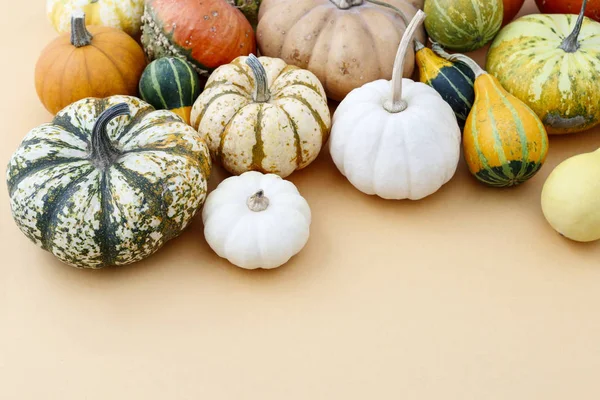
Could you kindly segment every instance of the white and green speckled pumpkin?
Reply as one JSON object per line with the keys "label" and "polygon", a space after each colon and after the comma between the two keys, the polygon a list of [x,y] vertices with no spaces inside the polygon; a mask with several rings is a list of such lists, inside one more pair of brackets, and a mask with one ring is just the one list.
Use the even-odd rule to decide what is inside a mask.
{"label": "white and green speckled pumpkin", "polygon": [[58,113],[52,122],[38,127],[29,132],[10,160],[7,171],[7,180],[13,217],[22,232],[35,243],[71,266],[83,268],[99,268],[111,265],[123,265],[138,261],[154,253],[167,241],[179,235],[204,203],[211,166],[208,147],[195,131],[172,112],[164,110],[156,111],[153,107],[139,99],[128,96],[114,96],[104,99],[88,98],[75,102]]}

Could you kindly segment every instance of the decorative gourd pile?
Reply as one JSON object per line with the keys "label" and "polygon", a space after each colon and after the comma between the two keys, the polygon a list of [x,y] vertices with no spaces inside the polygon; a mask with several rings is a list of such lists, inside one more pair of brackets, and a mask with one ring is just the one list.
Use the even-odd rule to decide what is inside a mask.
{"label": "decorative gourd pile", "polygon": [[[589,2],[584,0],[578,18],[573,15],[531,15],[511,22],[524,0],[388,0],[274,0],[142,1],[47,0],[48,17],[60,35],[44,49],[36,66],[35,82],[39,99],[55,119],[30,131],[13,154],[6,173],[14,222],[29,239],[67,264],[85,269],[130,264],[152,255],[168,241],[180,235],[201,211],[206,241],[217,255],[244,269],[278,268],[300,252],[308,242],[311,220],[310,206],[286,177],[312,164],[327,143],[335,167],[360,191],[387,199],[422,199],[433,194],[452,179],[459,165],[461,141],[467,166],[477,180],[491,187],[515,186],[533,177],[541,168],[549,150],[548,133],[578,132],[600,123],[600,24],[584,17]],[[568,159],[549,176],[542,194],[542,211],[552,227],[571,240],[585,241],[600,240],[597,185],[600,156],[595,152]],[[456,50],[476,49],[493,40],[485,71],[466,55],[447,53],[442,46]],[[211,193],[206,193],[214,162],[232,174]],[[327,98],[339,102],[332,119]],[[419,82],[409,79],[417,64]],[[431,48],[425,46],[426,32],[433,38]],[[591,14],[599,5],[590,0]],[[256,57],[257,44],[263,56]]]}

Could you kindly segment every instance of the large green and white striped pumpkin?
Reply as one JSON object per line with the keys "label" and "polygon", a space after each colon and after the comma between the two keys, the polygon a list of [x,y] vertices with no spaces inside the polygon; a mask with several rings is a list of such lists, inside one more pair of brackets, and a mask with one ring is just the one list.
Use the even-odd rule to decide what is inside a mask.
{"label": "large green and white striped pumpkin", "polygon": [[87,98],[74,103],[58,113],[52,122],[35,128],[28,133],[10,160],[7,171],[7,180],[13,217],[21,231],[37,245],[52,253],[63,262],[75,267],[98,268],[110,265],[124,265],[140,260],[154,253],[167,241],[179,235],[199,210],[205,200],[211,164],[208,148],[195,131],[174,114],[165,110],[155,111],[153,107],[139,99],[127,96],[113,96],[105,99]]}
{"label": "large green and white striped pumpkin", "polygon": [[492,39],[500,29],[502,24],[504,11],[503,0],[426,0],[424,6],[424,12],[428,15],[424,23],[428,34],[433,41],[448,49],[461,52],[473,51],[482,47]]}
{"label": "large green and white striped pumpkin", "polygon": [[189,124],[190,118],[191,108],[201,91],[201,83],[198,75],[187,61],[173,57],[165,57],[153,61],[147,66],[143,73],[139,83],[139,89],[142,99],[158,109],[164,109],[169,110],[177,114],[183,118],[185,122]]}

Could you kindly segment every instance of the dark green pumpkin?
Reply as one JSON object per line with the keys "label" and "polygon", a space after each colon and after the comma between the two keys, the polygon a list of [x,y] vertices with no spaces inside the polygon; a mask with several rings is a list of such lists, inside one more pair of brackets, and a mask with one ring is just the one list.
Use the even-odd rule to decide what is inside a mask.
{"label": "dark green pumpkin", "polygon": [[453,109],[459,124],[462,130],[473,104],[475,96],[473,87],[475,79],[473,71],[465,64],[461,62],[451,62],[439,56],[433,51],[420,43],[416,42],[416,62],[419,69],[420,81],[434,88]]}
{"label": "dark green pumpkin", "polygon": [[190,118],[191,108],[201,91],[201,83],[198,75],[192,68],[189,63],[182,59],[171,57],[165,57],[153,61],[145,69],[140,80],[139,87],[140,94],[143,100],[147,102],[157,109],[164,109],[172,111],[182,117],[187,124],[189,124]]}

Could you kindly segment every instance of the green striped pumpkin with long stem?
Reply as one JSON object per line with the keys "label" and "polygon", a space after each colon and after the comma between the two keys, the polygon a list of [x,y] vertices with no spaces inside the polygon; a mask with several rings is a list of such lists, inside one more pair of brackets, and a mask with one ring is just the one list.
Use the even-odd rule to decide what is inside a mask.
{"label": "green striped pumpkin with long stem", "polygon": [[164,109],[172,111],[184,119],[186,123],[190,124],[190,118],[191,108],[201,91],[201,84],[199,76],[187,61],[173,57],[165,57],[153,61],[146,68],[143,73],[139,83],[139,89],[141,98],[157,109]]}

